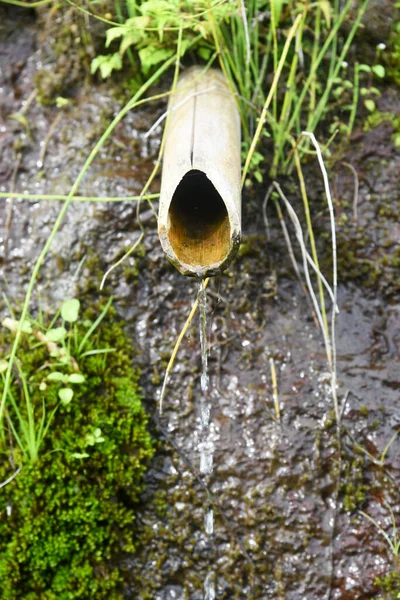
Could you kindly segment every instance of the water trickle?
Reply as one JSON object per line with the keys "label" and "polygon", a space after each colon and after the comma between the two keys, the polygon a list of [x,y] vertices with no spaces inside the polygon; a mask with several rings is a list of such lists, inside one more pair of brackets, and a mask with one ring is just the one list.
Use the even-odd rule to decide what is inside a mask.
{"label": "water trickle", "polygon": [[213,443],[210,437],[210,417],[211,405],[208,398],[209,386],[208,361],[207,334],[207,316],[206,312],[207,306],[206,289],[202,278],[199,283],[199,290],[198,294],[199,304],[199,317],[202,365],[201,381],[200,418],[199,451],[200,453],[200,472],[203,474],[211,474],[213,466]]}
{"label": "water trickle", "polygon": [[200,472],[203,474],[211,474],[213,469],[213,449],[207,439],[206,441],[200,443]]}
{"label": "water trickle", "polygon": [[214,577],[213,573],[209,573],[205,579],[204,584],[204,600],[215,600],[216,597],[215,592]]}
{"label": "water trickle", "polygon": [[202,278],[199,285],[198,299],[199,297],[200,329],[201,353],[202,362],[201,383],[201,389],[204,395],[207,394],[209,385],[208,366],[207,341],[207,327],[206,304],[207,300],[206,295],[206,290],[204,282]]}
{"label": "water trickle", "polygon": [[214,512],[212,508],[210,508],[206,510],[204,521],[205,530],[208,535],[212,535],[213,534],[214,526]]}
{"label": "water trickle", "polygon": [[[211,404],[209,400],[209,385],[207,335],[207,301],[205,284],[202,278],[199,283],[198,301],[199,303],[199,317],[202,365],[201,378],[200,422],[199,448],[200,458],[200,472],[204,475],[211,475],[213,468],[213,464],[214,444],[211,436],[210,427],[210,420]],[[209,572],[204,581],[204,600],[215,600],[215,594],[214,573]],[[207,535],[212,536],[214,529],[214,513],[212,508],[207,508],[204,517],[204,528]]]}

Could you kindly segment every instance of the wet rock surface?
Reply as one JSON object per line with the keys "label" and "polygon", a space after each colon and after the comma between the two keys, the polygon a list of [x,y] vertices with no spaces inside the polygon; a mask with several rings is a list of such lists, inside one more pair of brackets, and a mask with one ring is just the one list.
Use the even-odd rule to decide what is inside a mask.
{"label": "wet rock surface", "polygon": [[[353,211],[353,179],[338,162],[330,173],[338,219],[339,257],[356,246],[350,261],[340,260],[337,331],[338,395],[344,403],[340,450],[332,410],[329,375],[322,337],[316,327],[309,304],[294,274],[279,224],[271,207],[268,241],[260,211],[264,190],[243,194],[244,241],[238,258],[226,273],[209,284],[207,303],[211,416],[211,434],[215,449],[213,474],[200,477],[198,444],[201,360],[197,320],[193,323],[179,350],[166,395],[163,416],[158,415],[158,401],[165,368],[197,292],[197,283],[180,275],[164,258],[158,241],[155,214],[148,204],[141,205],[139,222],[134,202],[102,203],[72,202],[43,266],[37,287],[43,307],[55,307],[67,296],[98,297],[102,275],[145,230],[139,250],[109,275],[103,296],[113,295],[116,309],[125,320],[138,354],[145,400],[160,447],[146,478],[147,487],[137,514],[138,533],[144,540],[137,554],[121,558],[127,579],[124,597],[139,600],[202,599],[205,576],[213,575],[218,599],[358,600],[380,596],[375,580],[394,570],[393,555],[381,534],[358,510],[367,512],[392,536],[390,507],[397,521],[400,474],[399,436],[384,452],[400,425],[398,406],[400,371],[399,289],[397,268],[399,196],[398,185],[399,153],[390,142],[392,128],[384,123],[368,132],[357,130],[358,139],[344,154],[360,175],[356,229],[347,227]],[[29,128],[7,116],[26,107],[41,60],[33,18],[27,17],[16,35],[9,12],[0,33],[7,42],[7,54],[0,56],[4,97],[0,134],[3,156],[0,190],[34,193],[67,194],[92,147],[119,109],[107,85],[80,89],[68,108],[44,107],[32,101],[25,113]],[[139,194],[158,155],[160,130],[147,141],[144,135],[165,108],[162,104],[151,104],[149,109],[129,113],[100,152],[78,191],[85,196],[125,196]],[[61,207],[59,202],[18,200],[2,202],[2,289],[12,304],[22,301],[32,267],[49,234]],[[330,241],[324,239],[329,213],[323,205],[315,223],[324,255]],[[215,506],[214,534],[210,539],[204,532],[204,513],[209,506]],[[270,360],[277,370],[280,422],[274,407]],[[318,171],[313,172],[315,191],[322,190]],[[387,209],[377,219],[376,206],[384,202]],[[300,194],[292,191],[294,205],[300,210]],[[374,268],[384,256],[388,259],[379,272]],[[39,302],[36,293],[31,309]]]}

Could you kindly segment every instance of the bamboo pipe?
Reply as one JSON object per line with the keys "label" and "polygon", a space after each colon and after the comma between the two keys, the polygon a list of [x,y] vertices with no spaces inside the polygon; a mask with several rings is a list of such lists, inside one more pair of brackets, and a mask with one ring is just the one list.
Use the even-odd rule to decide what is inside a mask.
{"label": "bamboo pipe", "polygon": [[163,163],[158,223],[159,235],[162,247],[167,257],[182,274],[202,277],[216,275],[226,268],[234,257],[239,246],[241,234],[241,150],[240,118],[235,102],[222,72],[213,69],[204,73],[199,67],[192,67],[179,78],[175,92],[170,102]]}

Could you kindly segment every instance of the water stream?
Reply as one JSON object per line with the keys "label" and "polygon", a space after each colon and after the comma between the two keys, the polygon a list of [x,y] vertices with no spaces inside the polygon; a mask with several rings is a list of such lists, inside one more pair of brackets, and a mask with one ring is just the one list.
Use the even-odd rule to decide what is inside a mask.
{"label": "water stream", "polygon": [[[198,300],[199,298],[199,319],[202,367],[201,374],[200,426],[199,437],[200,467],[200,472],[204,475],[211,475],[213,468],[213,460],[214,446],[211,438],[210,425],[210,419],[211,403],[209,399],[209,385],[207,335],[207,299],[204,279],[201,279],[199,283]],[[215,600],[215,594],[214,573],[210,572],[206,575],[204,582],[204,600]],[[212,536],[214,529],[214,513],[212,507],[208,507],[205,511],[204,518],[204,528],[207,535]]]}

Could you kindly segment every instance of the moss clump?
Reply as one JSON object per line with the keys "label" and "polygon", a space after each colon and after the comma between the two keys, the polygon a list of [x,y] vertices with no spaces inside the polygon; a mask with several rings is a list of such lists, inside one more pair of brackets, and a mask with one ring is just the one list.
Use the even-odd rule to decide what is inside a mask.
{"label": "moss clump", "polygon": [[396,125],[396,113],[389,111],[380,111],[376,110],[367,116],[364,122],[363,127],[363,131],[370,131],[385,122],[389,122],[393,125],[393,129],[396,130],[395,123]]}
{"label": "moss clump", "polygon": [[384,576],[376,579],[374,583],[382,590],[383,594],[382,600],[393,600],[400,599],[400,571],[392,571]]}
{"label": "moss clump", "polygon": [[[6,425],[0,440],[0,483],[10,477],[10,453],[16,465],[23,464],[18,476],[2,490],[0,498],[0,574],[2,600],[56,600],[121,598],[122,571],[114,562],[126,552],[133,552],[138,542],[135,538],[135,507],[142,485],[142,476],[154,451],[153,444],[146,427],[148,420],[139,396],[138,373],[132,366],[132,350],[130,344],[111,308],[106,318],[90,339],[85,351],[112,347],[111,353],[82,355],[78,360],[80,371],[85,377],[85,383],[75,387],[72,402],[59,406],[35,462],[29,462],[14,443],[14,453],[10,452]],[[39,384],[44,382],[43,366],[52,361],[46,344],[34,345],[32,336],[25,335],[19,356],[30,390],[33,405],[39,416],[44,399],[47,414],[58,405],[57,385],[53,383],[40,393]],[[79,340],[87,330],[87,319],[92,319],[100,313],[92,309],[86,313],[75,329]],[[22,397],[16,380],[12,386],[16,398]],[[56,368],[72,372],[71,365]],[[10,343],[11,334],[0,341]]]}
{"label": "moss clump", "polygon": [[345,457],[342,475],[340,490],[342,497],[344,509],[347,511],[355,511],[364,502],[366,494],[369,488],[364,478],[364,456],[355,456],[348,459]]}

